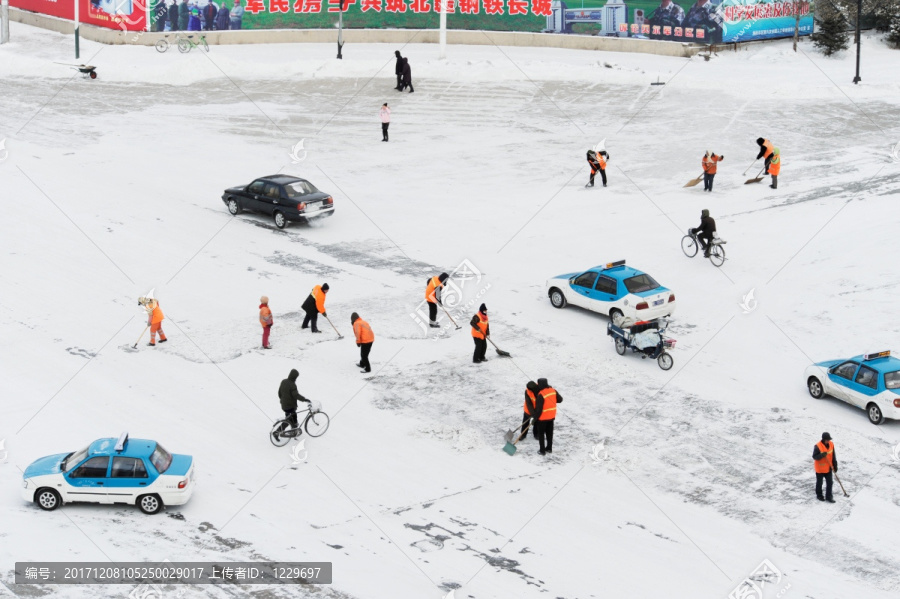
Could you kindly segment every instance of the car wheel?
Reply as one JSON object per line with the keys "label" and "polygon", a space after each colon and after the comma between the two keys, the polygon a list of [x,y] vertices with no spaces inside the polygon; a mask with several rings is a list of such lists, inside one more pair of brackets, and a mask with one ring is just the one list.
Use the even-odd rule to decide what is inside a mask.
{"label": "car wheel", "polygon": [[663,370],[668,370],[672,368],[674,361],[671,355],[666,352],[664,352],[659,355],[657,359],[659,367]]}
{"label": "car wheel", "polygon": [[163,503],[158,495],[152,494],[154,495],[141,495],[136,501],[137,505],[142,512],[150,515],[158,513],[163,508]]}
{"label": "car wheel", "polygon": [[620,328],[624,319],[624,315],[620,310],[616,309],[612,309],[609,313],[610,321],[611,319],[612,324]]}
{"label": "car wheel", "polygon": [[878,425],[883,423],[884,417],[882,412],[878,405],[874,403],[870,403],[867,407],[867,412],[869,420],[874,424]]}
{"label": "car wheel", "polygon": [[552,288],[550,292],[550,299],[551,303],[554,307],[559,309],[564,308],[567,304],[565,297],[561,290],[557,288]]}
{"label": "car wheel", "polygon": [[820,381],[815,377],[810,377],[808,381],[808,391],[812,397],[818,399],[822,398],[824,394],[824,390]]}
{"label": "car wheel", "polygon": [[238,201],[233,198],[229,198],[227,205],[229,212],[233,215],[237,215],[241,213],[242,209]]}
{"label": "car wheel", "polygon": [[615,338],[615,346],[616,352],[620,355],[625,355],[627,347],[623,339],[619,338]]}
{"label": "car wheel", "polygon": [[274,222],[276,227],[280,229],[284,229],[287,223],[283,213],[277,210],[274,214]]}
{"label": "car wheel", "polygon": [[54,511],[61,503],[61,499],[59,495],[55,490],[48,488],[42,488],[35,495],[35,503],[42,509],[46,511]]}

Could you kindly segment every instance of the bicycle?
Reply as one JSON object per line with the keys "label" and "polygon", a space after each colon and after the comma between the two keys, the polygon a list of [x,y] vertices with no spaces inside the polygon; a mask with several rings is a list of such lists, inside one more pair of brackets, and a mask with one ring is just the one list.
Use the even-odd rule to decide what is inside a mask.
{"label": "bicycle", "polygon": [[327,430],[330,423],[330,418],[326,413],[318,409],[309,408],[306,415],[296,428],[293,428],[290,422],[287,418],[280,419],[275,422],[269,434],[270,441],[277,447],[282,447],[288,443],[293,439],[300,437],[304,428],[309,437],[321,437]]}
{"label": "bicycle", "polygon": [[[713,238],[710,244],[709,251],[709,259],[715,267],[719,267],[725,262],[725,250],[723,246],[726,241],[718,237],[717,233],[713,233]],[[683,237],[681,244],[683,251],[687,257],[692,258],[697,255],[700,245],[697,235],[692,232],[692,229],[688,229],[688,234]]]}
{"label": "bicycle", "polygon": [[[176,43],[180,52],[185,53],[196,47],[198,48],[202,47],[207,52],[209,52],[209,46],[204,35],[199,35],[199,43],[195,43],[193,40],[194,35],[183,36],[179,34],[176,37]],[[167,38],[159,39],[155,45],[158,52],[163,53],[167,51],[170,44]]]}

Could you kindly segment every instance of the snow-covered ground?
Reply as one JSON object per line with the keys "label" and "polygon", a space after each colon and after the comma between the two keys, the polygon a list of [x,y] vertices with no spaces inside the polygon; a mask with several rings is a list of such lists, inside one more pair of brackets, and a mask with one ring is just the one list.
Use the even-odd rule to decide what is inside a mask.
{"label": "snow-covered ground", "polygon": [[[52,62],[72,62],[72,38],[12,23],[12,44],[0,47],[0,112],[2,220],[0,475],[0,596],[125,597],[132,587],[15,586],[15,561],[331,561],[335,583],[326,587],[165,587],[165,597],[441,598],[588,597],[725,598],[766,559],[782,574],[762,590],[764,598],[889,598],[900,592],[900,465],[892,459],[900,422],[871,426],[863,412],[831,399],[814,401],[804,389],[803,368],[815,361],[898,347],[900,155],[900,53],[864,37],[862,85],[853,86],[853,54],[826,60],[805,41],[796,55],[788,42],[767,43],[705,60],[529,48],[451,47],[444,62],[433,45],[408,45],[416,93],[393,91],[393,46],[350,46],[338,62],[332,45],[225,46],[188,54],[82,43],[82,59],[99,67],[96,81]],[[125,430],[196,458],[199,487],[189,504],[149,517],[132,507],[70,505],[49,514],[20,499],[21,471],[38,456],[71,450]],[[547,277],[623,258],[676,291],[679,306],[669,333],[678,340],[673,370],[614,351],[602,315],[550,306],[543,287]],[[335,196],[336,215],[322,223],[277,231],[265,217],[227,214],[221,190],[276,171],[304,176]],[[472,272],[463,291],[490,308],[493,338],[514,357],[473,365],[468,327],[425,337],[413,318],[428,277],[465,263]],[[513,458],[501,451],[504,432],[519,422],[524,384],[544,376],[563,394],[552,456],[540,457],[531,437]],[[266,436],[279,411],[276,388],[292,367],[300,370],[300,392],[322,402],[333,423],[322,438],[277,449]],[[812,446],[826,429],[835,438],[842,480],[852,498],[821,505],[813,494]],[[684,256],[678,243],[708,207],[728,245],[724,268]],[[153,287],[166,314],[167,345],[126,352],[144,326],[135,299]],[[743,184],[760,136],[772,138],[784,157],[779,189]],[[313,284],[329,282],[328,313],[344,340],[323,321],[323,336],[300,333],[301,305]],[[371,323],[376,335],[371,376],[360,375],[348,318],[354,310]],[[585,150],[603,140],[610,154],[609,187],[586,190]],[[704,150],[725,154],[712,195],[682,185],[697,174]],[[275,317],[271,352],[259,350],[258,297],[268,294]],[[377,109],[387,100],[393,109],[390,144],[381,143]],[[303,139],[306,156],[296,164],[288,154]],[[757,305],[749,312],[739,305],[752,289]]]}

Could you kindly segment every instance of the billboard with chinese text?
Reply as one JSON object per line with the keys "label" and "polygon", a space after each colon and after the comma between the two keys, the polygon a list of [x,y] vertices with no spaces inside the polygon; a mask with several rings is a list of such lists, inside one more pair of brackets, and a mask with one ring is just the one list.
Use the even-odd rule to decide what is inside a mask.
{"label": "billboard with chinese text", "polygon": [[152,0],[76,0],[72,1],[42,0],[9,0],[9,5],[13,7],[70,20],[74,20],[74,1],[79,1],[79,22],[102,27],[132,31],[145,31],[149,21],[147,3]]}

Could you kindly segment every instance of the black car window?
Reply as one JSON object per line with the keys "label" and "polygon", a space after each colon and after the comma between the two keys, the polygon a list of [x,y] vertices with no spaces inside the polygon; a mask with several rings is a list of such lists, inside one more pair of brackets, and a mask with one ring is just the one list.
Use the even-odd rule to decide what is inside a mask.
{"label": "black car window", "polygon": [[628,278],[623,281],[629,293],[639,293],[658,288],[659,284],[650,276],[646,274],[641,274]]}
{"label": "black car window", "polygon": [[265,196],[273,198],[280,198],[280,191],[279,186],[270,183],[266,185],[265,192]]}
{"label": "black car window", "polygon": [[584,287],[589,289],[593,289],[594,283],[598,275],[596,272],[588,272],[578,276],[574,281],[573,284],[577,286]]}
{"label": "black car window", "polygon": [[871,368],[865,366],[861,366],[854,382],[873,389],[877,388],[877,371]]}
{"label": "black car window", "polygon": [[896,389],[900,388],[900,371],[896,371],[890,372],[884,374],[885,387],[888,389]]}
{"label": "black car window", "polygon": [[248,192],[255,194],[262,194],[264,190],[265,186],[265,182],[258,180],[252,183],[249,187]]}
{"label": "black car window", "polygon": [[841,364],[833,368],[832,374],[845,379],[852,380],[859,365],[855,362],[849,361]]}
{"label": "black car window", "polygon": [[596,289],[601,292],[606,293],[613,295],[617,295],[617,281],[609,277],[603,276],[601,275],[598,279],[596,286]]}
{"label": "black car window", "polygon": [[71,475],[74,478],[106,478],[109,461],[109,456],[99,456],[90,459],[76,469]]}
{"label": "black car window", "polygon": [[142,460],[140,458],[122,457],[113,457],[112,474],[112,478],[147,478],[147,473]]}
{"label": "black car window", "polygon": [[156,448],[150,456],[150,461],[159,473],[162,474],[170,467],[173,458],[171,454],[164,449],[161,445],[157,444]]}

